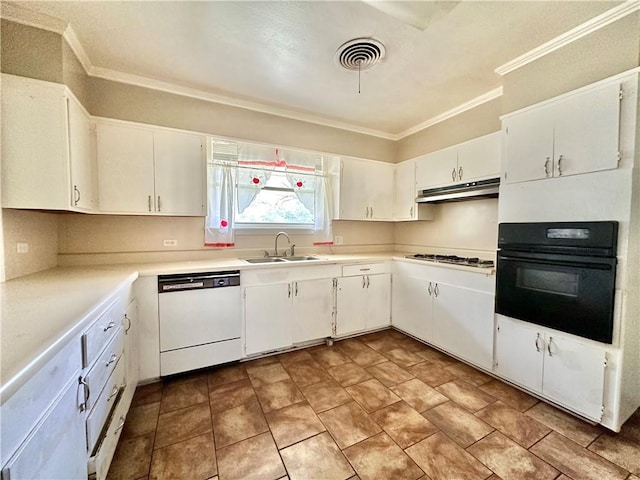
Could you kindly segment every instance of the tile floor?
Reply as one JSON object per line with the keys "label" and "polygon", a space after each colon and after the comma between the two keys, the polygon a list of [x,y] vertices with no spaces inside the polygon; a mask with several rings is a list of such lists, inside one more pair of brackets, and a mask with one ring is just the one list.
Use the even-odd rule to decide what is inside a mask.
{"label": "tile floor", "polygon": [[628,421],[619,435],[588,424],[391,329],[335,343],[332,347],[319,346],[192,374],[141,387],[137,391],[109,473],[109,479],[268,480],[287,478],[294,480],[400,479],[464,480],[479,479],[640,480],[640,410]]}

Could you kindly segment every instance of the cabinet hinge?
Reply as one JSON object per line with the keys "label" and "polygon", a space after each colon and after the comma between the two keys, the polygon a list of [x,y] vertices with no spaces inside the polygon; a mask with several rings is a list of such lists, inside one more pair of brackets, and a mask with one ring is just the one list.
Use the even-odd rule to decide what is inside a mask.
{"label": "cabinet hinge", "polygon": [[620,163],[622,158],[621,152],[617,152],[616,156],[618,165],[618,167]]}
{"label": "cabinet hinge", "polygon": [[620,88],[619,93],[619,100],[622,100],[623,98],[623,90],[624,89]]}
{"label": "cabinet hinge", "polygon": [[499,324],[496,328],[497,332],[501,331],[500,330],[500,328]]}
{"label": "cabinet hinge", "polygon": [[603,404],[601,407],[601,411],[599,421],[603,421],[602,420],[604,416],[605,409],[605,405]]}
{"label": "cabinet hinge", "polygon": [[505,129],[505,133],[507,136],[509,132],[509,128],[507,126]]}
{"label": "cabinet hinge", "polygon": [[608,360],[607,355],[605,352],[604,358],[603,367],[606,369],[608,365]]}

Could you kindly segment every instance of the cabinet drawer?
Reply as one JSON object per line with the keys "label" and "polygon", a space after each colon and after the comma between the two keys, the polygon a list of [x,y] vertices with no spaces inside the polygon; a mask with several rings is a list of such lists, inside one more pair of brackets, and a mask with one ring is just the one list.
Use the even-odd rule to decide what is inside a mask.
{"label": "cabinet drawer", "polygon": [[93,409],[87,418],[86,424],[87,428],[87,441],[88,451],[91,452],[99,438],[100,433],[107,418],[114,406],[119,395],[120,390],[124,387],[125,369],[125,362],[123,357],[117,363],[117,365],[102,391],[97,398],[94,403]]}
{"label": "cabinet drawer", "polygon": [[345,276],[370,275],[386,273],[388,272],[387,264],[383,262],[379,263],[364,264],[350,265],[346,265],[342,267],[342,275]]}
{"label": "cabinet drawer", "polygon": [[89,388],[90,394],[87,403],[87,410],[91,411],[91,409],[94,403],[109,377],[114,370],[117,364],[119,359],[122,355],[124,338],[123,331],[120,327],[116,332],[115,337],[103,352],[85,377],[85,380]]}
{"label": "cabinet drawer", "polygon": [[122,316],[117,307],[118,303],[114,302],[100,318],[82,335],[83,368],[86,368],[92,364],[105,346],[114,335],[118,328],[122,323]]}
{"label": "cabinet drawer", "polygon": [[88,470],[90,479],[95,475],[95,480],[105,480],[120,436],[126,419],[128,409],[128,405],[121,401],[122,397],[122,391],[115,398],[116,403],[113,415],[110,416],[108,426],[101,437],[88,462]]}

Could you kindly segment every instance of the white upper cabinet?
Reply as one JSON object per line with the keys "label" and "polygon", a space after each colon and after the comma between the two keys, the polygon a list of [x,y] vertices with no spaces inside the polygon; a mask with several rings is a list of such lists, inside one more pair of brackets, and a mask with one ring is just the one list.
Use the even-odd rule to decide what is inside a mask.
{"label": "white upper cabinet", "polygon": [[97,125],[97,145],[98,173],[101,211],[112,213],[162,214],[173,215],[205,215],[206,179],[203,136],[166,131],[156,131],[135,126],[100,121]]}
{"label": "white upper cabinet", "polygon": [[346,158],[342,159],[338,216],[338,220],[368,220],[391,221],[393,217],[393,179],[394,165],[383,162]]}
{"label": "white upper cabinet", "polygon": [[94,156],[91,140],[90,117],[68,88],[60,84],[2,74],[2,183],[3,207],[57,210],[90,211],[96,208]]}
{"label": "white upper cabinet", "polygon": [[617,168],[619,159],[620,94],[621,90],[620,82],[614,82],[574,94],[507,116],[503,121],[503,131],[505,146],[505,177],[507,183],[512,183],[586,173]]}
{"label": "white upper cabinet", "polygon": [[417,205],[415,201],[416,196],[415,177],[415,170],[416,168],[415,161],[409,160],[396,165],[394,173],[394,220],[413,220]]}
{"label": "white upper cabinet", "polygon": [[500,131],[480,137],[419,157],[416,161],[416,185],[418,190],[449,185],[464,182],[473,181],[496,177],[500,176]]}

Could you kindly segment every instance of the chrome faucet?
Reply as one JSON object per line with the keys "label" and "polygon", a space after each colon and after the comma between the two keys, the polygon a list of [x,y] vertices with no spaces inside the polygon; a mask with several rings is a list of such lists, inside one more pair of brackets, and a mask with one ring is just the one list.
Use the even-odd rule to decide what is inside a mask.
{"label": "chrome faucet", "polygon": [[[284,235],[286,237],[289,244],[291,243],[288,234],[285,232],[279,232],[276,234],[275,241],[275,253],[274,251],[275,256],[278,256],[278,238],[282,235]],[[286,248],[285,251],[286,253]]]}

